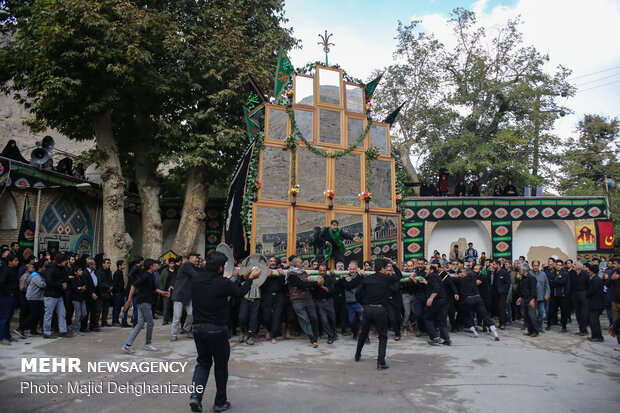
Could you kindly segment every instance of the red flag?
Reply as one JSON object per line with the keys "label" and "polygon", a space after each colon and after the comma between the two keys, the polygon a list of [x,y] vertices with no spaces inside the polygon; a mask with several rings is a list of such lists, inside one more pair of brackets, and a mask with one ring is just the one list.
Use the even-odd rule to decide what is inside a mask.
{"label": "red flag", "polygon": [[598,238],[598,250],[614,250],[614,233],[613,222],[609,220],[610,221],[596,221],[597,228]]}

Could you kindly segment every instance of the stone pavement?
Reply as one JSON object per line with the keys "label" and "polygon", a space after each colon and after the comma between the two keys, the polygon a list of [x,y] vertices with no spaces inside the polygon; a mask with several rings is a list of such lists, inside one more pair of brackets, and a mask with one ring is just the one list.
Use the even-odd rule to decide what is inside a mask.
{"label": "stone pavement", "polygon": [[[354,342],[350,337],[342,337],[333,345],[322,344],[316,350],[302,337],[273,344],[264,340],[251,347],[231,339],[228,397],[235,412],[261,411],[280,412],[529,412],[617,412],[620,405],[620,352],[614,351],[615,341],[606,336],[605,343],[592,343],[571,333],[562,335],[558,329],[534,338],[524,337],[516,324],[501,332],[500,343],[485,333],[475,339],[464,333],[453,335],[453,347],[430,347],[425,340],[411,335],[396,343],[390,334],[388,346],[388,370],[376,371],[377,340],[372,338],[359,363],[353,362]],[[46,340],[36,337],[0,349],[0,408],[2,412],[188,412],[188,394],[147,394],[138,397],[134,394],[67,394],[68,383],[106,383],[190,384],[195,363],[194,342],[184,337],[177,342],[169,342],[169,326],[161,326],[161,320],[156,320],[153,343],[161,349],[155,353],[144,350],[144,330],[134,344],[135,355],[127,355],[120,349],[131,329],[105,328],[101,333],[90,333],[83,337]],[[89,361],[177,361],[188,362],[183,373],[112,373],[84,371]],[[79,357],[83,373],[21,373],[21,357]],[[63,393],[43,394],[20,393],[21,382],[39,385],[50,383],[63,384]],[[204,411],[209,411],[214,397],[214,381],[211,373],[204,401]]]}

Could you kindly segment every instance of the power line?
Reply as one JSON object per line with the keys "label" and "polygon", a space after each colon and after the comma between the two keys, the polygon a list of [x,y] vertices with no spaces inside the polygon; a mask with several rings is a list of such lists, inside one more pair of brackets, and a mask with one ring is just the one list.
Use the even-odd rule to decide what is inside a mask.
{"label": "power line", "polygon": [[572,79],[572,80],[590,76],[601,73],[620,68],[620,66],[615,66],[617,67],[614,67],[606,69],[599,71],[586,74],[574,77],[570,77],[567,79]]}
{"label": "power line", "polygon": [[619,80],[605,84],[596,86],[581,90],[579,90],[575,93],[579,93],[594,89],[610,85],[618,83],[620,83],[620,80]]}
{"label": "power line", "polygon": [[619,74],[620,76],[620,72],[607,76],[597,79],[589,81],[576,85],[577,87],[593,83],[603,80],[618,76]]}

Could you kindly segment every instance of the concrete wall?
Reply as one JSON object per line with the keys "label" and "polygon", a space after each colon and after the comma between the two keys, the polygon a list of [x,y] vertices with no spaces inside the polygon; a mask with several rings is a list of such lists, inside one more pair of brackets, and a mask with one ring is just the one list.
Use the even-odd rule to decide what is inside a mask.
{"label": "concrete wall", "polygon": [[426,258],[430,258],[434,250],[438,250],[441,254],[445,253],[448,257],[453,248],[453,244],[458,244],[461,255],[467,248],[467,243],[472,242],[474,248],[480,253],[485,252],[487,257],[490,257],[492,248],[489,230],[483,221],[468,221],[460,220],[458,221],[449,221],[427,222],[426,233],[427,233]]}
{"label": "concrete wall", "polygon": [[541,221],[523,221],[513,223],[513,258],[517,258],[522,255],[529,261],[538,260],[545,263],[549,257],[565,259],[569,258],[574,260],[576,257],[576,241],[574,228],[575,224],[573,221],[549,220]]}

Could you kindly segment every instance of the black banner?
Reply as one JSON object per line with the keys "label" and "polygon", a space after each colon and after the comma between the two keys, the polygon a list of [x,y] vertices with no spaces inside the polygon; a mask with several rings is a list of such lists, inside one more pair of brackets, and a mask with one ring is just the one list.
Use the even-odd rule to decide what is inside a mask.
{"label": "black banner", "polygon": [[249,255],[250,243],[247,232],[243,226],[241,214],[247,185],[254,185],[247,182],[247,177],[253,154],[255,144],[254,142],[249,145],[235,174],[230,185],[226,205],[226,218],[224,227],[225,239],[225,243],[232,248],[235,259],[244,257]]}

